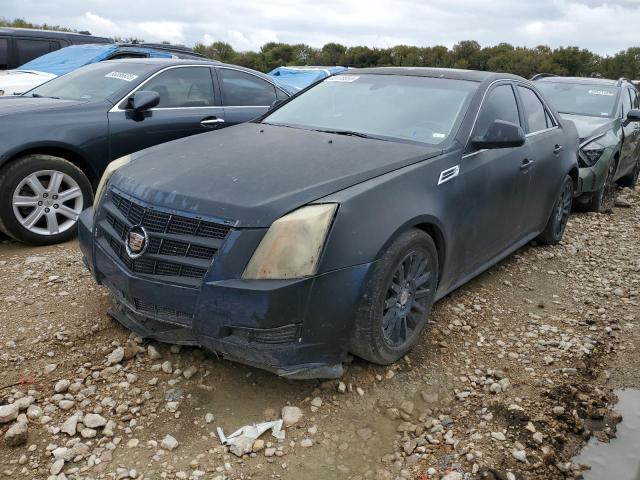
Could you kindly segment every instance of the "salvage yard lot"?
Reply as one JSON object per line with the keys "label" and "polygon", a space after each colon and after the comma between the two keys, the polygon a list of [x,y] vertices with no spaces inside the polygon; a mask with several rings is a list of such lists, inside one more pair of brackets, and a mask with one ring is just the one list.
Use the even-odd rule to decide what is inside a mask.
{"label": "salvage yard lot", "polygon": [[[111,304],[106,290],[96,285],[83,265],[76,241],[43,249],[4,241],[0,244],[0,401],[30,396],[28,441],[14,448],[0,438],[0,478],[43,479],[59,468],[69,478],[204,478],[357,479],[440,478],[450,472],[475,473],[474,478],[565,478],[580,470],[569,462],[591,433],[604,440],[612,431],[612,388],[640,385],[639,363],[628,355],[640,348],[640,191],[621,191],[613,215],[579,214],[571,217],[563,243],[554,247],[528,246],[435,305],[426,333],[409,357],[389,368],[354,360],[340,381],[289,381],[255,369],[228,362],[200,350],[138,341],[105,313]],[[227,434],[246,424],[279,418],[284,405],[300,406],[305,416],[289,429],[282,443],[265,433],[253,454],[238,458],[219,444],[214,432],[220,425]],[[86,416],[73,436],[58,430],[78,410]],[[105,427],[88,428],[88,413],[98,413],[109,422]],[[59,447],[68,447],[65,464],[55,461],[52,451]],[[168,434],[179,444],[173,451],[160,445]],[[119,347],[124,347],[124,359],[117,353],[109,357]],[[3,437],[10,423],[0,425]]]}

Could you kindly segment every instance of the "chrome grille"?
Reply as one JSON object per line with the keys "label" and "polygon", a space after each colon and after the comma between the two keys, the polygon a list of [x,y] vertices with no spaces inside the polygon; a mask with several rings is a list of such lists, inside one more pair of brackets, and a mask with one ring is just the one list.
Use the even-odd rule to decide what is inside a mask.
{"label": "chrome grille", "polygon": [[[98,235],[102,241],[125,266],[131,272],[150,275],[177,277],[179,282],[196,285],[198,279],[202,279],[231,228],[225,225],[160,211],[137,203],[111,190],[104,206],[104,213],[98,223]],[[148,233],[148,243],[146,251],[141,257],[132,260],[127,253],[125,244],[129,230],[136,225],[142,225]]]}

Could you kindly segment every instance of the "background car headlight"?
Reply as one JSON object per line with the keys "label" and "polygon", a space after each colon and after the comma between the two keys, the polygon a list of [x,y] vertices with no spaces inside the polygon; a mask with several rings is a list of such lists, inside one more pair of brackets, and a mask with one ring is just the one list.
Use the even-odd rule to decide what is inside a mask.
{"label": "background car headlight", "polygon": [[594,141],[589,143],[581,148],[582,155],[580,156],[583,161],[586,165],[590,167],[594,165],[600,159],[604,152],[605,147],[598,143]]}
{"label": "background car headlight", "polygon": [[337,208],[337,204],[319,204],[303,207],[275,221],[268,230],[252,257],[243,274],[242,279],[286,279],[306,277],[316,273],[320,257],[326,238]]}
{"label": "background car headlight", "polygon": [[96,191],[94,199],[94,206],[98,206],[104,193],[105,193],[106,187],[110,179],[115,172],[116,171],[127,164],[131,161],[131,155],[127,155],[110,162],[107,166],[103,174]]}

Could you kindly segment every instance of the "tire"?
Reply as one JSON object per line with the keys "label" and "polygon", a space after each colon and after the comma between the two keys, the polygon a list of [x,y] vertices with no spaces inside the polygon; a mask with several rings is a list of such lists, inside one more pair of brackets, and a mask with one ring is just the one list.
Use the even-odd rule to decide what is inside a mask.
{"label": "tire", "polygon": [[625,176],[618,180],[618,184],[623,187],[635,188],[640,178],[640,157],[636,162],[633,170],[631,174]]}
{"label": "tire", "polygon": [[574,188],[573,179],[567,174],[564,179],[558,196],[555,203],[550,217],[545,228],[537,239],[540,243],[548,245],[554,245],[559,243],[562,239],[571,210]]}
{"label": "tire", "polygon": [[600,213],[607,213],[612,211],[615,200],[616,185],[614,181],[617,165],[617,161],[612,160],[607,171],[607,176],[604,183],[600,189],[592,194],[591,198],[585,205],[585,210],[588,211]]}
{"label": "tire", "polygon": [[[422,230],[412,229],[403,233],[392,243],[379,261],[375,263],[366,286],[366,290],[358,311],[351,340],[351,352],[360,357],[374,363],[385,365],[393,363],[409,352],[419,338],[432,307],[435,295],[439,270],[437,249],[432,238]],[[401,270],[405,279],[402,283]]]}
{"label": "tire", "polygon": [[73,238],[77,231],[77,222],[80,212],[91,205],[93,201],[93,192],[89,180],[80,169],[65,159],[48,155],[32,154],[17,159],[4,166],[0,173],[0,228],[8,235],[16,240],[33,245],[48,245],[58,243]]}

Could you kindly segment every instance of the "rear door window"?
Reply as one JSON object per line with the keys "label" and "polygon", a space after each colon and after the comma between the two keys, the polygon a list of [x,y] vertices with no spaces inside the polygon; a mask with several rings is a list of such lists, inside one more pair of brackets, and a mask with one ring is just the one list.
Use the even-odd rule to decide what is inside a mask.
{"label": "rear door window", "polygon": [[31,60],[41,56],[51,51],[51,45],[49,40],[43,40],[18,38],[16,41],[18,60],[18,64],[21,65]]}
{"label": "rear door window", "polygon": [[222,92],[222,97],[223,105],[228,106],[271,106],[276,99],[276,89],[272,84],[254,75],[232,69],[224,68],[219,68],[220,87]]}
{"label": "rear door window", "polygon": [[8,66],[8,40],[4,38],[0,38],[0,69],[6,69]]}
{"label": "rear door window", "polygon": [[507,84],[497,86],[490,91],[483,103],[474,131],[473,137],[478,136],[484,136],[489,128],[495,120],[500,120],[509,122],[520,125],[518,108],[512,86]]}
{"label": "rear door window", "polygon": [[532,133],[547,129],[548,127],[549,116],[543,104],[535,92],[529,88],[521,86],[518,86],[523,105],[524,113],[528,126],[527,133]]}
{"label": "rear door window", "polygon": [[161,98],[157,108],[182,108],[205,107],[214,106],[214,96],[212,79],[210,69],[206,67],[181,67],[167,70],[157,75],[144,85],[141,90],[157,92]]}

